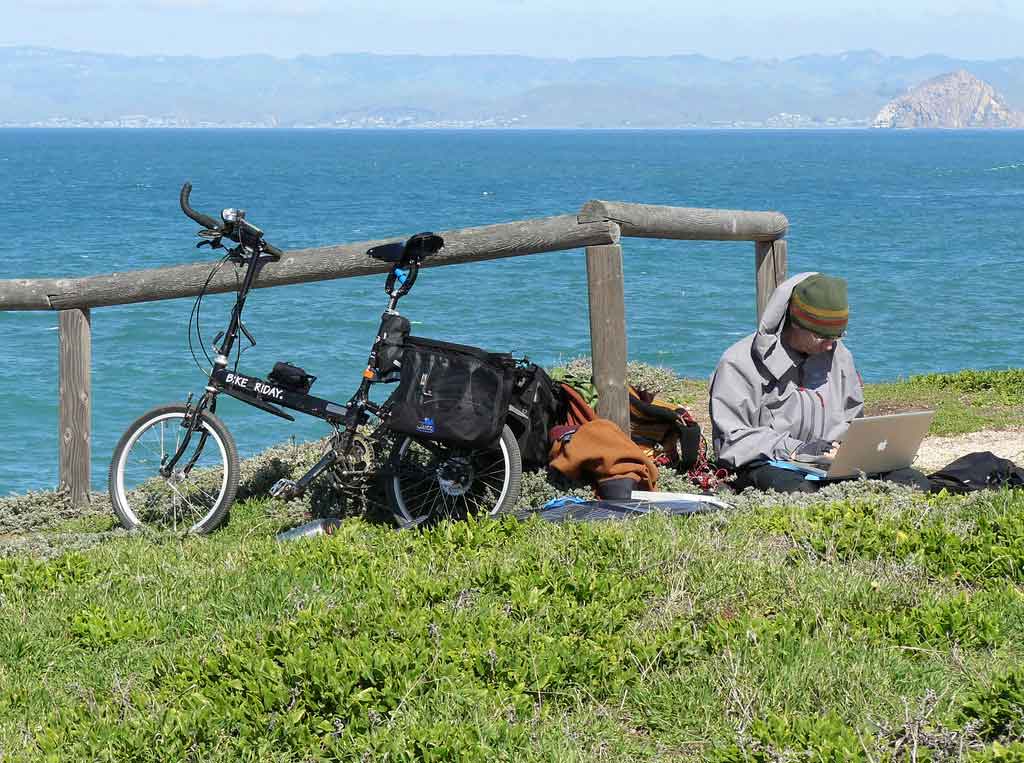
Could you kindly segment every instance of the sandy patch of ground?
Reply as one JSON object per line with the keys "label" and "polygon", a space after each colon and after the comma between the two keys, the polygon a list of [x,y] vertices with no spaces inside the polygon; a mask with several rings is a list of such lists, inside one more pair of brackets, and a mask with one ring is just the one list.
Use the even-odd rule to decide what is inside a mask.
{"label": "sandy patch of ground", "polygon": [[1024,429],[1017,428],[1005,430],[986,430],[955,436],[937,436],[927,437],[920,447],[914,467],[927,473],[938,470],[957,458],[972,452],[983,451],[990,451],[998,456],[1009,459],[1019,466],[1024,466]]}

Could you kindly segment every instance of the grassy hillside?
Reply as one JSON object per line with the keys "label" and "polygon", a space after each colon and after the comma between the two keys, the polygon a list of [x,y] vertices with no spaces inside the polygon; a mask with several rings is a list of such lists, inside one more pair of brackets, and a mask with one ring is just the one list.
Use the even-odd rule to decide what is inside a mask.
{"label": "grassy hillside", "polygon": [[[968,499],[914,497],[902,492],[864,486],[801,502],[752,503],[727,513],[687,519],[652,518],[621,524],[556,526],[507,520],[446,524],[424,533],[401,533],[353,518],[333,537],[275,545],[272,534],[282,523],[266,502],[250,501],[237,508],[230,528],[209,538],[133,537],[44,561],[23,554],[0,561],[0,756],[13,760],[868,760],[935,759],[960,750],[979,760],[1024,760],[1024,672],[1020,669],[1024,631],[1024,497],[1001,492]],[[1018,756],[1000,758],[1005,744]]]}
{"label": "grassy hillside", "polygon": [[[293,450],[282,448],[247,465],[250,496],[235,506],[229,527],[207,538],[117,532],[102,505],[82,516],[46,493],[0,501],[0,657],[0,760],[232,760],[743,761],[1024,760],[1024,493],[992,492],[965,497],[916,495],[882,483],[849,483],[796,499],[745,493],[728,512],[689,518],[650,517],[626,523],[557,526],[511,519],[446,523],[425,532],[401,532],[353,517],[332,537],[277,544],[273,534],[297,521],[298,507],[259,497],[258,483]],[[1022,413],[1017,372],[920,378],[868,391],[874,406],[940,401],[955,429],[1002,395],[1007,408],[985,425],[1015,423]],[[704,394],[700,385],[661,377],[669,398]],[[537,495],[554,488],[535,476],[529,487]]]}

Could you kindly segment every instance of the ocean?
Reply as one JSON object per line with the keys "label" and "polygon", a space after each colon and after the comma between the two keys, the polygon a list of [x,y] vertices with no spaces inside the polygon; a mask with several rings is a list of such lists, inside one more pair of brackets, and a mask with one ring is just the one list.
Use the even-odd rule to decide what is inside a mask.
{"label": "ocean", "polygon": [[[848,278],[852,315],[847,341],[867,382],[932,371],[1024,366],[1019,294],[1024,282],[1024,131],[630,131],[0,130],[0,279],[88,275],[214,260],[208,249],[194,249],[196,226],[177,209],[178,192],[185,179],[194,182],[193,207],[215,214],[225,206],[243,207],[272,243],[289,250],[576,212],[588,199],[785,212],[789,220],[789,273],[816,269]],[[590,352],[583,250],[425,270],[401,307],[417,334],[521,354],[547,366]],[[707,377],[724,348],[755,328],[753,243],[659,241],[623,238],[629,356],[692,377]],[[93,310],[93,490],[104,489],[111,450],[127,425],[147,409],[201,391],[205,378],[192,360],[186,331],[192,300],[174,300]],[[318,377],[313,393],[342,402],[355,390],[384,304],[383,275],[253,291],[244,319],[258,343],[242,354],[240,369],[265,375],[278,359],[296,363]],[[57,485],[57,315],[43,312],[0,312],[0,495]],[[326,425],[310,418],[293,425],[227,398],[219,408],[245,456],[292,437],[306,440],[328,433]],[[208,345],[228,321],[229,295],[204,300],[201,325]]]}

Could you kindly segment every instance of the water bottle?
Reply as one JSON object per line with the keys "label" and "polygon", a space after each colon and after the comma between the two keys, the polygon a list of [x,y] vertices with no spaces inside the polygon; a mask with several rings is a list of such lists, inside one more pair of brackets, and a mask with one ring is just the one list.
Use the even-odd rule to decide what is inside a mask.
{"label": "water bottle", "polygon": [[320,518],[280,533],[276,537],[277,541],[287,541],[322,535],[331,535],[341,525],[341,520],[334,518]]}

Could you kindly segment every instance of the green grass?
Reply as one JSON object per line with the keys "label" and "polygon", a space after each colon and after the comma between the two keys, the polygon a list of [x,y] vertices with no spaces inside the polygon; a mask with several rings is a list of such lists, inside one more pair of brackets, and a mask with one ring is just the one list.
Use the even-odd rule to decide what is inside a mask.
{"label": "green grass", "polygon": [[400,532],[351,518],[335,536],[276,545],[273,533],[292,521],[276,502],[253,500],[236,507],[229,527],[209,538],[123,537],[47,560],[21,554],[0,561],[0,758],[14,760],[898,760],[916,738],[918,760],[939,760],[950,745],[980,759],[1007,760],[997,745],[1017,751],[1024,726],[1024,610],[1019,553],[1024,496],[1007,493],[929,498],[869,484],[789,502],[749,496],[736,511],[690,519],[651,518],[627,523],[557,526],[512,520],[447,523],[423,533]]}
{"label": "green grass", "polygon": [[937,413],[931,429],[931,434],[952,435],[987,429],[1002,429],[1024,425],[1024,369],[1012,369],[1000,371],[963,371],[955,373],[913,376],[904,381],[865,386],[866,402],[869,414],[925,408],[935,408]]}
{"label": "green grass", "polygon": [[[0,760],[423,761],[1024,761],[1024,493],[921,496],[884,483],[846,483],[792,498],[745,492],[728,512],[689,518],[650,517],[626,523],[558,526],[510,519],[443,524],[424,532],[401,532],[358,518],[347,519],[335,536],[278,544],[272,538],[316,505],[265,499],[268,484],[315,459],[315,449],[283,446],[243,464],[243,487],[227,527],[208,538],[117,531],[101,499],[83,514],[50,492],[0,500]],[[867,388],[869,411],[938,406],[935,432],[1019,424],[1024,394],[1020,370],[925,376]],[[700,411],[707,385],[633,365],[633,381]],[[559,492],[589,490],[526,475],[523,504],[534,504]]]}

